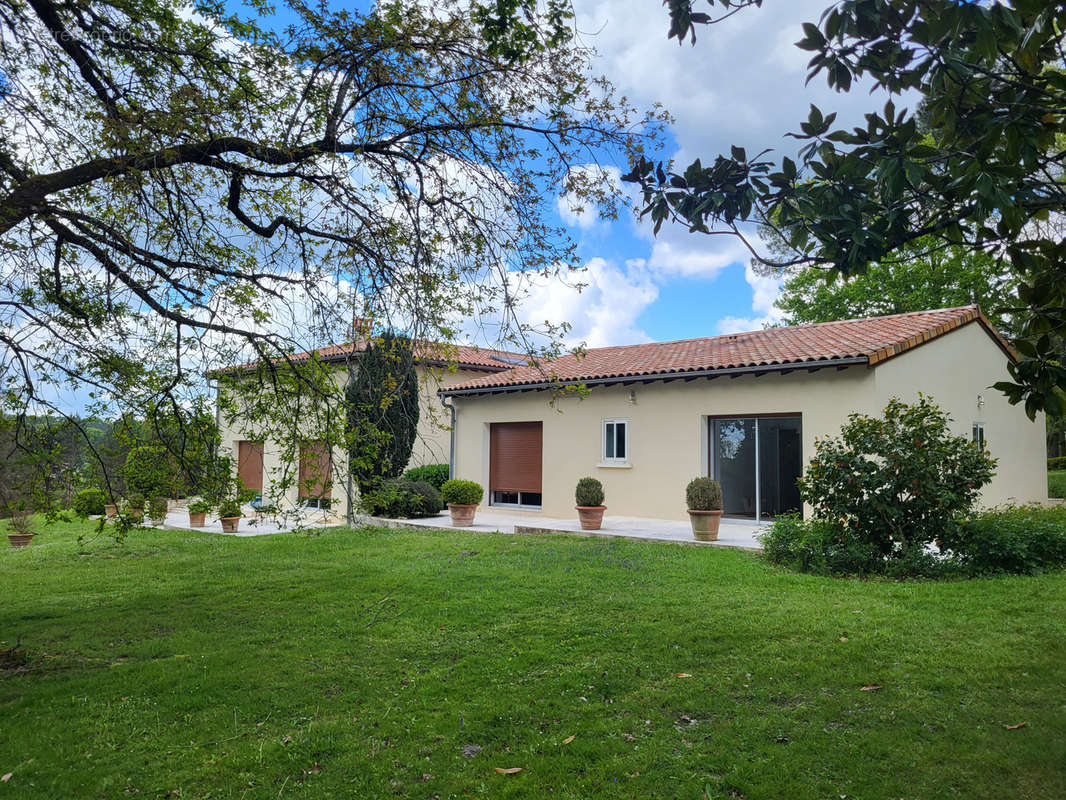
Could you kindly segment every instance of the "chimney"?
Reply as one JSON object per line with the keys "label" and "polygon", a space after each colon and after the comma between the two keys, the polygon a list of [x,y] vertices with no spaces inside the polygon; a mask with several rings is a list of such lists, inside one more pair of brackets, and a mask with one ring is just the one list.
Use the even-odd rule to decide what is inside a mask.
{"label": "chimney", "polygon": [[354,317],[352,324],[353,340],[359,341],[369,337],[372,330],[372,323],[371,319],[364,317]]}

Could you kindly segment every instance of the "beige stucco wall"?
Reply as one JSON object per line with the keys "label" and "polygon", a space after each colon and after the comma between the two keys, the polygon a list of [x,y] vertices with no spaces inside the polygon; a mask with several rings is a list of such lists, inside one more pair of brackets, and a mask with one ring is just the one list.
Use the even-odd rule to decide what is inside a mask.
{"label": "beige stucco wall", "polygon": [[[429,367],[418,365],[416,369],[420,388],[420,416],[411,458],[408,467],[432,463],[448,463],[450,446],[450,414],[441,404],[436,393],[438,389],[483,376],[483,371]],[[262,440],[264,444],[264,492],[271,496],[279,495],[283,504],[293,507],[298,503],[298,488],[295,484],[295,473],[298,467],[283,451],[277,440],[256,430],[240,417],[230,422],[223,414],[219,419],[222,447],[236,460],[238,442],[244,440]],[[348,510],[347,481],[347,454],[343,448],[334,448],[332,455],[333,473],[332,497],[334,501],[333,510],[339,516],[345,516]],[[297,429],[313,437],[314,423],[310,421],[311,413],[306,409],[293,415],[297,421],[306,420],[306,424],[300,424]],[[348,373],[345,368],[338,368],[335,373],[338,388],[343,389]],[[271,482],[276,485],[293,484],[283,491],[271,492]]]}
{"label": "beige stucco wall", "polygon": [[[953,416],[958,433],[969,437],[979,392],[985,401],[982,411],[992,452],[1001,460],[997,475],[984,494],[984,504],[1046,499],[1043,418],[1031,423],[1020,408],[1011,406],[986,386],[1006,376],[1005,356],[975,323],[871,369],[865,366],[786,373],[596,388],[585,398],[566,397],[551,408],[549,392],[535,392],[454,398],[457,409],[456,475],[488,486],[488,436],[491,422],[541,421],[543,425],[543,505],[539,516],[574,516],[574,486],[579,478],[588,474],[604,482],[608,514],[685,520],[684,487],[693,476],[707,474],[707,416],[748,415],[789,412],[802,416],[802,457],[805,463],[813,455],[815,436],[836,435],[850,412],[878,413],[893,394],[912,400],[919,389],[932,396]],[[600,466],[602,419],[629,420],[629,467]]]}

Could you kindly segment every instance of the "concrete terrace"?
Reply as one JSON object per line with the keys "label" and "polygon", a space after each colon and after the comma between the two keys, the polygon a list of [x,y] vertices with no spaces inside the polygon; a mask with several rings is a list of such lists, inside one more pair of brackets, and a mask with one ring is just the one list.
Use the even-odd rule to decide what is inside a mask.
{"label": "concrete terrace", "polygon": [[[583,531],[575,515],[573,519],[543,517],[536,513],[508,512],[497,509],[478,509],[473,526],[457,529],[488,533],[519,534],[561,534],[683,543],[704,546],[761,550],[762,546],[757,537],[766,527],[753,521],[722,519],[718,540],[714,542],[699,542],[694,539],[689,522],[635,517],[605,516],[600,531]],[[452,528],[450,514],[446,511],[439,516],[412,520],[400,519],[369,518],[367,523],[392,528],[422,528],[431,529]]]}

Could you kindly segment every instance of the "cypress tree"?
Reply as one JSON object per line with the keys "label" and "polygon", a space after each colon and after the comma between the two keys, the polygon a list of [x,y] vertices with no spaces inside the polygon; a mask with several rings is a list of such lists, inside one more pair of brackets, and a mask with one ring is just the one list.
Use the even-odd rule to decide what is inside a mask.
{"label": "cypress tree", "polygon": [[382,480],[400,476],[410,459],[419,419],[418,381],[411,342],[407,337],[388,331],[368,342],[364,351],[352,365],[347,392],[350,451],[349,469],[362,494],[380,485]]}

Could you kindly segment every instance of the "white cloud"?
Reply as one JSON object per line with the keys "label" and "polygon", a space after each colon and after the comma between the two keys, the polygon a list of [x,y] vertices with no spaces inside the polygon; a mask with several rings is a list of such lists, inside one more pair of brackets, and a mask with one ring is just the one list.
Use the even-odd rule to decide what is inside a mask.
{"label": "white cloud", "polygon": [[768,325],[780,323],[784,315],[775,305],[781,290],[781,279],[757,274],[750,264],[745,269],[745,280],[751,286],[753,294],[752,308],[753,314],[747,317],[729,316],[719,319],[715,326],[719,334],[737,333],[762,329]]}

